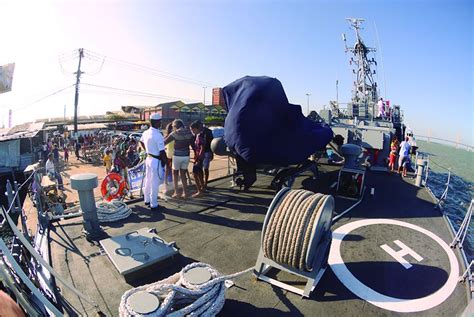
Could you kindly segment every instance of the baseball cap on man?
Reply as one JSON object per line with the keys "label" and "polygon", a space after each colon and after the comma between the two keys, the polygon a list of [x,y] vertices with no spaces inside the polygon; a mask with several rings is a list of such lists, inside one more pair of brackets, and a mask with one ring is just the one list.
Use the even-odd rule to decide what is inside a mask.
{"label": "baseball cap on man", "polygon": [[150,116],[150,120],[161,120],[161,115],[159,113],[155,113]]}

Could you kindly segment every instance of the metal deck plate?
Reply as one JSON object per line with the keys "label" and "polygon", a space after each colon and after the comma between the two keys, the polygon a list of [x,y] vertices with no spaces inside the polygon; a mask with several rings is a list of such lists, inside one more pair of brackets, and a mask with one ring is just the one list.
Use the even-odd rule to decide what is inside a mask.
{"label": "metal deck plate", "polygon": [[142,228],[135,232],[106,239],[100,241],[100,243],[114,265],[121,274],[124,275],[141,270],[154,264],[162,261],[178,253],[178,250],[174,247],[168,246],[166,241],[163,241],[157,234],[150,232],[150,228]]}

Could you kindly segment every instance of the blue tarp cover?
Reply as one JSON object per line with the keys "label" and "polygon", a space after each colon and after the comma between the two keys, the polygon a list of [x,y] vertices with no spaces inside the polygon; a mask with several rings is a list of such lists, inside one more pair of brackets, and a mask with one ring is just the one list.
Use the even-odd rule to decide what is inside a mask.
{"label": "blue tarp cover", "polygon": [[247,76],[237,80],[223,88],[223,94],[228,113],[225,122],[225,139],[227,146],[249,163],[260,164],[288,165],[301,163],[316,151],[325,147],[333,137],[333,133],[329,126],[315,122],[305,117],[302,113],[301,106],[290,104],[279,80],[268,77],[255,77]]}

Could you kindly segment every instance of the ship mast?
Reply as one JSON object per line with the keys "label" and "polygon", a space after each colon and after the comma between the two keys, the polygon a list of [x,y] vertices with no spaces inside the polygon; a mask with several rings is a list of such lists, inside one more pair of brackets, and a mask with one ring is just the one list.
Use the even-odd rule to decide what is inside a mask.
{"label": "ship mast", "polygon": [[378,97],[377,88],[377,84],[373,76],[376,72],[372,70],[377,64],[374,58],[369,59],[368,54],[376,51],[376,49],[368,47],[365,45],[360,35],[361,25],[364,19],[354,18],[347,18],[352,28],[355,32],[356,41],[353,48],[347,46],[345,34],[343,34],[343,38],[345,46],[345,52],[353,55],[350,60],[350,63],[353,67],[353,72],[356,76],[356,78],[352,92],[352,111],[353,116],[358,116],[362,118],[368,118],[373,119],[375,116],[375,107]]}

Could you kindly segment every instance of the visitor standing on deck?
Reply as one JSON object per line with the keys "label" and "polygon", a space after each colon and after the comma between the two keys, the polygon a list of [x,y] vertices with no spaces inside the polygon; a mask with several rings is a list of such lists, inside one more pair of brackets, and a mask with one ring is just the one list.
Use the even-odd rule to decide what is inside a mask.
{"label": "visitor standing on deck", "polygon": [[390,146],[389,165],[390,172],[394,172],[396,159],[398,147],[398,140],[396,136],[394,136]]}
{"label": "visitor standing on deck", "polygon": [[207,127],[203,127],[202,129],[204,136],[204,157],[203,161],[204,177],[204,182],[203,189],[206,190],[209,177],[209,173],[210,163],[213,159],[213,153],[211,149],[211,143],[213,139],[213,135],[211,130]]}
{"label": "visitor standing on deck", "polygon": [[172,161],[174,192],[172,196],[174,198],[179,198],[180,196],[178,189],[178,176],[180,176],[183,188],[182,197],[187,199],[188,195],[187,191],[186,174],[190,159],[190,145],[192,148],[194,139],[190,131],[186,129],[182,120],[177,119],[173,121],[173,132],[164,140],[165,144],[170,144],[168,143],[174,142],[174,155]]}
{"label": "visitor standing on deck", "polygon": [[[173,161],[174,151],[174,141],[170,141],[172,142],[165,142],[165,150],[168,159],[165,170],[165,194],[168,190],[168,181],[173,182],[172,159]],[[173,123],[169,123],[166,127],[166,130],[167,134],[165,138],[165,141],[170,135],[173,131]]]}
{"label": "visitor standing on deck", "polygon": [[163,169],[167,161],[164,144],[164,139],[161,133],[161,115],[157,113],[150,115],[151,127],[143,133],[140,141],[142,146],[146,149],[147,157],[145,163],[146,167],[144,185],[144,200],[145,204],[149,204],[151,209],[158,209],[158,191],[160,183],[164,180],[164,171]]}
{"label": "visitor standing on deck", "polygon": [[399,162],[398,173],[400,173],[400,172],[403,167],[403,172],[402,176],[405,177],[407,176],[407,167],[409,158],[410,150],[411,147],[409,143],[409,139],[407,136],[404,141],[400,144],[399,158]]}
{"label": "visitor standing on deck", "polygon": [[204,134],[202,130],[202,124],[198,121],[194,121],[190,127],[192,132],[195,137],[194,150],[194,158],[193,173],[196,184],[197,192],[191,196],[194,197],[199,197],[203,193],[204,189],[204,176],[203,171],[204,151],[205,139]]}
{"label": "visitor standing on deck", "polygon": [[385,107],[384,103],[383,98],[380,98],[377,104],[378,106],[378,117],[383,118],[385,117]]}

